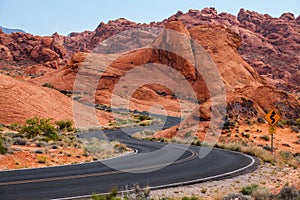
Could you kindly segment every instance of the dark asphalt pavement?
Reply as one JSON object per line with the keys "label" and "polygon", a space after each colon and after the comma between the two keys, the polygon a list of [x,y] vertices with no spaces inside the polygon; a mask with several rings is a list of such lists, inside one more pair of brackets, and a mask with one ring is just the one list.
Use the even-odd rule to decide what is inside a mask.
{"label": "dark asphalt pavement", "polygon": [[[45,168],[5,171],[0,171],[0,200],[7,200],[13,199],[26,200],[34,200],[63,198],[83,196],[95,193],[106,193],[116,186],[120,190],[138,183],[141,187],[148,186],[154,189],[194,183],[227,178],[250,172],[257,168],[258,162],[255,158],[242,154],[218,149],[213,149],[205,158],[199,158],[198,154],[201,147],[178,144],[167,144],[163,143],[138,140],[130,137],[131,134],[144,129],[160,129],[161,125],[156,126],[127,128],[125,134],[121,129],[115,130],[106,130],[102,136],[99,132],[91,132],[79,135],[84,138],[95,137],[103,137],[107,136],[110,140],[118,140],[137,150],[137,153],[135,153],[108,160],[81,164]],[[165,128],[176,125],[180,120],[177,118],[169,117],[164,127]],[[114,169],[115,165],[119,169]]]}

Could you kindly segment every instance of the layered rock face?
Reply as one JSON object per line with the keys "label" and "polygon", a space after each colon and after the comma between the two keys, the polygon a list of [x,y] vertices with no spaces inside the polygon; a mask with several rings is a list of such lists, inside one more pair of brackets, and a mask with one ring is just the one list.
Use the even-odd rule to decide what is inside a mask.
{"label": "layered rock face", "polygon": [[[14,61],[25,63],[41,63],[47,67],[56,68],[65,64],[65,58],[70,58],[74,52],[91,52],[100,43],[118,33],[138,28],[140,29],[152,27],[165,27],[168,20],[177,19],[181,21],[187,29],[200,25],[210,24],[211,25],[221,25],[229,29],[238,34],[241,39],[241,44],[238,49],[241,55],[259,74],[264,76],[270,84],[288,92],[292,92],[299,95],[300,92],[299,85],[300,39],[300,16],[297,17],[290,13],[284,13],[279,18],[275,18],[268,15],[241,9],[237,16],[226,13],[219,13],[213,8],[206,8],[200,11],[198,10],[189,10],[186,14],[179,11],[168,19],[158,22],[153,22],[149,24],[142,24],[129,21],[123,18],[109,21],[107,24],[101,22],[95,31],[87,31],[80,33],[72,33],[68,36],[61,36],[54,34],[50,37],[42,37],[21,33],[14,33],[10,35],[0,32],[0,44],[7,48],[0,47],[0,51],[1,60]],[[126,40],[116,48],[121,49],[120,45],[136,45],[136,42],[131,44]]]}
{"label": "layered rock face", "polygon": [[[61,36],[56,33],[51,36],[42,37],[38,36],[34,36],[30,34],[24,33],[17,33],[7,34],[0,32],[1,55],[1,60],[14,61],[24,64],[38,63],[48,65],[53,68],[57,68],[57,64],[53,63],[61,61],[65,57],[66,53]],[[5,46],[6,48],[2,47]]]}
{"label": "layered rock face", "polygon": [[179,12],[170,18],[176,18],[183,22],[187,28],[191,28],[198,25],[209,24],[221,25],[229,29],[238,34],[241,39],[241,46],[237,49],[241,55],[258,73],[266,78],[270,84],[289,92],[300,93],[299,82],[300,44],[300,23],[299,25],[300,16],[296,17],[290,13],[284,13],[278,18],[274,18],[269,15],[241,9],[237,16],[226,13],[222,13],[218,14],[214,8],[207,8],[200,11],[196,10],[191,10],[186,13]]}
{"label": "layered rock face", "polygon": [[[299,19],[289,13],[283,14],[279,19],[241,9],[237,17],[223,12],[219,14],[212,8],[206,8],[201,11],[191,10],[186,13],[179,12],[162,22],[146,24],[139,24],[123,19],[114,20],[99,25],[95,31],[87,31],[80,33],[72,33],[68,36],[61,36],[57,34],[50,36],[43,37],[22,33],[5,34],[0,31],[0,51],[1,67],[5,72],[11,68],[18,72],[22,71],[26,74],[36,74],[40,76],[29,81],[40,85],[50,83],[60,90],[74,90],[74,84],[79,71],[86,67],[90,70],[84,71],[86,83],[95,83],[93,77],[97,77],[101,72],[101,79],[90,94],[94,93],[81,98],[82,101],[95,101],[99,104],[109,105],[115,86],[128,71],[132,70],[136,67],[154,63],[167,66],[179,72],[193,89],[200,104],[200,116],[193,117],[210,120],[210,96],[208,87],[218,87],[213,85],[207,85],[205,78],[194,67],[196,59],[195,46],[193,42],[197,42],[203,47],[215,64],[223,82],[226,95],[226,102],[229,115],[250,118],[264,115],[267,110],[273,107],[277,108],[285,118],[298,118],[300,111],[299,94],[299,44]],[[179,104],[170,88],[157,84],[146,84],[137,89],[132,95],[130,109],[148,110],[158,104],[163,106],[170,115],[178,115]],[[166,28],[187,36],[182,40],[174,40],[169,32],[151,28]],[[152,68],[152,76],[160,77],[167,80],[168,74],[166,70]],[[171,48],[179,49],[184,57],[162,49]],[[136,29],[143,30],[130,35],[125,33],[118,37],[118,33]],[[126,97],[122,94],[118,94],[122,100]],[[144,66],[145,73],[150,69]],[[93,58],[93,52],[98,55]],[[145,47],[146,43],[151,46]],[[142,73],[140,77],[146,76]],[[190,102],[187,97],[186,102]]]}
{"label": "layered rock face", "polygon": [[[180,72],[188,82],[196,93],[197,99],[201,104],[204,118],[209,121],[210,117],[204,110],[209,112],[210,106],[209,100],[211,97],[207,87],[215,88],[218,86],[213,83],[208,83],[202,75],[195,69],[194,64],[171,52],[165,51],[165,47],[173,48],[179,50],[184,57],[192,61],[196,60],[195,53],[195,46],[192,41],[196,42],[203,47],[215,63],[221,79],[224,84],[224,88],[226,92],[228,113],[232,116],[240,115],[244,118],[262,116],[270,107],[275,107],[283,111],[282,114],[289,118],[293,118],[298,116],[300,111],[299,101],[293,96],[285,92],[270,87],[267,81],[256,72],[240,55],[238,50],[242,44],[242,41],[237,33],[220,25],[202,25],[186,29],[183,23],[178,20],[170,20],[166,23],[166,28],[187,36],[182,39],[172,38],[172,32],[164,31],[160,33],[153,41],[151,47],[139,49],[121,54],[108,54],[89,59],[87,53],[78,53],[74,54],[68,67],[45,75],[34,80],[37,83],[42,84],[46,82],[50,82],[60,89],[71,91],[77,74],[83,68],[88,66],[89,70],[85,71],[87,82],[94,82],[88,77],[93,77],[97,76],[96,71],[104,71],[95,90],[96,100],[99,104],[110,104],[111,96],[118,81],[129,71],[138,66],[150,63],[156,63],[168,66]],[[137,108],[140,110],[147,110],[147,107],[157,104],[162,105],[174,114],[179,109],[175,99],[172,99],[173,93],[164,87],[153,84],[143,86],[132,96],[133,108]],[[163,80],[167,75],[167,71],[163,70],[157,70],[153,67],[151,73]],[[97,66],[104,66],[104,68],[95,68],[92,61],[97,60]],[[141,73],[138,77],[142,77],[146,78],[146,75]],[[267,92],[270,97],[265,97]],[[143,72],[147,72],[146,67]],[[289,102],[283,104],[282,101]]]}

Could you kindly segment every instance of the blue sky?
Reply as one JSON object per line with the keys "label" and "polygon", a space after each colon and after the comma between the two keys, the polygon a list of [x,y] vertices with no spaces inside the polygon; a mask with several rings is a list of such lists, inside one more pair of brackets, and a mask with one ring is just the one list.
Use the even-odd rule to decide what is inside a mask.
{"label": "blue sky", "polygon": [[142,22],[160,21],[174,14],[179,10],[185,12],[191,9],[202,9],[206,7],[215,7],[219,12],[228,12],[236,15],[240,8],[256,11],[260,13],[266,13],[278,18],[284,12],[292,12],[297,18],[300,10],[300,0],[147,0],[110,0],[106,1],[100,0],[0,0],[0,25],[9,28],[20,28],[28,32],[38,35],[50,35],[55,32],[64,35],[74,31],[78,32],[86,30],[94,30],[102,20],[105,24],[109,20],[123,17],[136,22]]}

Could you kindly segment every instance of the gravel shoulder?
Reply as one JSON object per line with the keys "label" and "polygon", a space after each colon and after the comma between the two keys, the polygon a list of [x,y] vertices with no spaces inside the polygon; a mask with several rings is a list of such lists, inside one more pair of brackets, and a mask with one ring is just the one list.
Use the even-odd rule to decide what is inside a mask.
{"label": "gravel shoulder", "polygon": [[200,183],[186,186],[182,186],[165,189],[155,190],[150,193],[151,198],[156,200],[164,198],[177,198],[194,196],[199,197],[206,200],[214,199],[218,199],[223,196],[230,193],[238,192],[244,187],[252,184],[256,184],[262,187],[265,187],[269,189],[274,193],[278,193],[282,186],[286,184],[293,185],[300,189],[300,168],[296,169],[286,166],[281,167],[269,164],[270,163],[261,163],[261,164],[256,171],[243,175],[238,176],[233,178],[216,181]]}

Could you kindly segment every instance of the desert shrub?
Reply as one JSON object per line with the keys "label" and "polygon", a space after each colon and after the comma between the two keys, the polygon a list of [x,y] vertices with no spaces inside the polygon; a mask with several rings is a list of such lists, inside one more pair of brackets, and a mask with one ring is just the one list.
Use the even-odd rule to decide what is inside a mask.
{"label": "desert shrub", "polygon": [[150,200],[150,189],[149,187],[141,188],[138,184],[134,184],[133,186],[134,187],[129,190],[128,187],[125,188],[127,192],[124,192],[123,195],[123,199],[130,200]]}
{"label": "desert shrub", "polygon": [[249,119],[245,119],[244,122],[246,124],[251,125],[251,120]]}
{"label": "desert shrub", "polygon": [[297,133],[299,133],[299,128],[296,126],[290,126],[291,131]]}
{"label": "desert shrub", "polygon": [[251,184],[253,185],[246,186],[242,188],[240,192],[244,195],[252,195],[252,193],[258,189],[258,185],[254,184]]}
{"label": "desert shrub", "polygon": [[264,135],[260,137],[262,139],[266,141],[270,141],[270,137],[268,135]]}
{"label": "desert shrub", "polygon": [[141,126],[148,126],[152,125],[152,122],[154,121],[150,120],[145,120],[143,121],[142,121],[138,124]]}
{"label": "desert shrub", "polygon": [[186,144],[190,144],[195,145],[195,140],[193,141],[191,141],[191,138],[188,138],[176,137],[177,136],[173,137],[169,140],[167,140],[171,142],[171,143]]}
{"label": "desert shrub", "polygon": [[294,159],[292,158],[294,157],[292,153],[288,151],[280,151],[279,153],[282,158],[287,161],[288,160]]}
{"label": "desert shrub", "polygon": [[0,137],[0,154],[6,154],[8,150],[7,148],[3,146],[2,141],[1,135]]}
{"label": "desert shrub", "polygon": [[45,164],[47,161],[47,157],[43,156],[37,156],[37,162],[40,163]]}
{"label": "desert shrub", "polygon": [[41,85],[44,87],[46,87],[54,89],[55,88],[53,84],[48,82]]}
{"label": "desert shrub", "polygon": [[242,136],[248,138],[250,138],[250,134],[248,133],[246,133],[242,132]]}
{"label": "desert shrub", "polygon": [[183,197],[182,200],[197,200],[200,199],[194,196],[190,197]]}
{"label": "desert shrub", "polygon": [[202,145],[202,141],[201,141],[197,139],[195,140],[191,143],[191,145],[200,146]]}
{"label": "desert shrub", "polygon": [[280,121],[281,122],[278,122],[277,126],[281,128],[285,128],[284,124]]}
{"label": "desert shrub", "polygon": [[296,122],[297,126],[300,126],[300,118],[296,119]]}
{"label": "desert shrub", "polygon": [[156,132],[154,130],[146,129],[143,131],[144,134],[150,136],[148,135],[152,135]]}
{"label": "desert shrub", "polygon": [[155,132],[154,130],[146,129],[142,130],[144,131],[138,132],[132,135],[132,137],[139,139],[145,139],[150,136],[152,136]]}
{"label": "desert shrub", "polygon": [[127,149],[126,145],[120,143],[116,141],[110,142],[104,140],[100,140],[94,137],[87,139],[83,139],[82,141],[86,151],[90,153],[99,159],[106,158],[110,157],[114,155],[114,153],[119,153],[124,151]]}
{"label": "desert shrub", "polygon": [[184,138],[190,138],[192,135],[192,131],[189,131],[185,133]]}
{"label": "desert shrub", "polygon": [[96,104],[95,108],[99,110],[103,110],[109,112],[113,111],[112,110],[111,107],[107,106],[108,105]]}
{"label": "desert shrub", "polygon": [[20,138],[16,138],[18,139],[15,139],[13,144],[16,145],[24,145],[22,146],[26,145],[26,140]]}
{"label": "desert shrub", "polygon": [[235,127],[236,123],[235,121],[230,121],[230,118],[227,116],[225,116],[223,127],[223,130],[230,129]]}
{"label": "desert shrub", "polygon": [[115,141],[111,142],[114,144],[115,152],[117,152],[121,153],[126,151],[127,149],[127,148],[126,144],[123,144],[119,142]]}
{"label": "desert shrub", "polygon": [[251,199],[241,194],[237,194],[233,193],[234,194],[229,194],[222,198],[224,199],[221,200],[249,200]]}
{"label": "desert shrub", "polygon": [[65,130],[69,132],[71,132],[75,130],[73,126],[73,122],[70,120],[59,120],[61,121],[57,121],[54,123],[58,126],[58,130]]}
{"label": "desert shrub", "polygon": [[284,124],[282,125],[287,125],[287,120],[285,119],[283,119],[278,122]]}
{"label": "desert shrub", "polygon": [[81,98],[81,96],[76,96],[74,97],[73,98],[74,101],[79,101]]}
{"label": "desert shrub", "polygon": [[47,138],[51,140],[57,141],[58,139],[57,131],[56,130],[54,126],[50,124],[51,119],[40,119],[40,123],[39,125],[41,132],[42,130],[43,135]]}
{"label": "desert shrub", "polygon": [[272,198],[272,194],[269,189],[265,188],[258,188],[257,190],[253,191],[251,196],[256,200],[271,200]]}
{"label": "desert shrub", "polygon": [[278,200],[299,200],[300,198],[299,192],[297,190],[294,186],[284,186],[281,190],[277,197]]}
{"label": "desert shrub", "polygon": [[139,121],[143,121],[152,119],[151,118],[151,117],[147,115],[137,114],[136,113],[134,117]]}
{"label": "desert shrub", "polygon": [[265,121],[263,117],[258,117],[257,120],[258,123],[263,124],[265,123]]}
{"label": "desert shrub", "polygon": [[300,153],[298,153],[294,154],[294,155],[296,163],[298,163],[299,166],[300,164]]}
{"label": "desert shrub", "polygon": [[118,195],[118,190],[117,188],[113,188],[111,192],[109,194],[105,195],[101,195],[93,194],[92,196],[92,200],[121,200],[120,196],[119,198]]}
{"label": "desert shrub", "polygon": [[58,137],[57,132],[55,128],[51,123],[51,119],[40,119],[37,117],[36,117],[26,120],[26,124],[21,128],[20,133],[25,134],[27,138],[33,138],[39,135],[43,135],[44,136],[46,140],[52,140],[57,141],[58,139]]}
{"label": "desert shrub", "polygon": [[18,131],[21,127],[19,124],[15,123],[11,124],[7,127],[11,130]]}
{"label": "desert shrub", "polygon": [[201,191],[201,193],[205,194],[207,192],[207,188],[202,188]]}
{"label": "desert shrub", "polygon": [[41,132],[41,131],[39,127],[39,119],[36,117],[29,119],[26,120],[26,125],[22,127],[22,130],[21,128],[20,133],[25,134],[26,134],[26,137],[31,138],[32,138],[42,133]]}
{"label": "desert shrub", "polygon": [[291,119],[290,119],[286,121],[286,124],[289,126],[296,126],[297,124],[297,122],[295,120]]}

